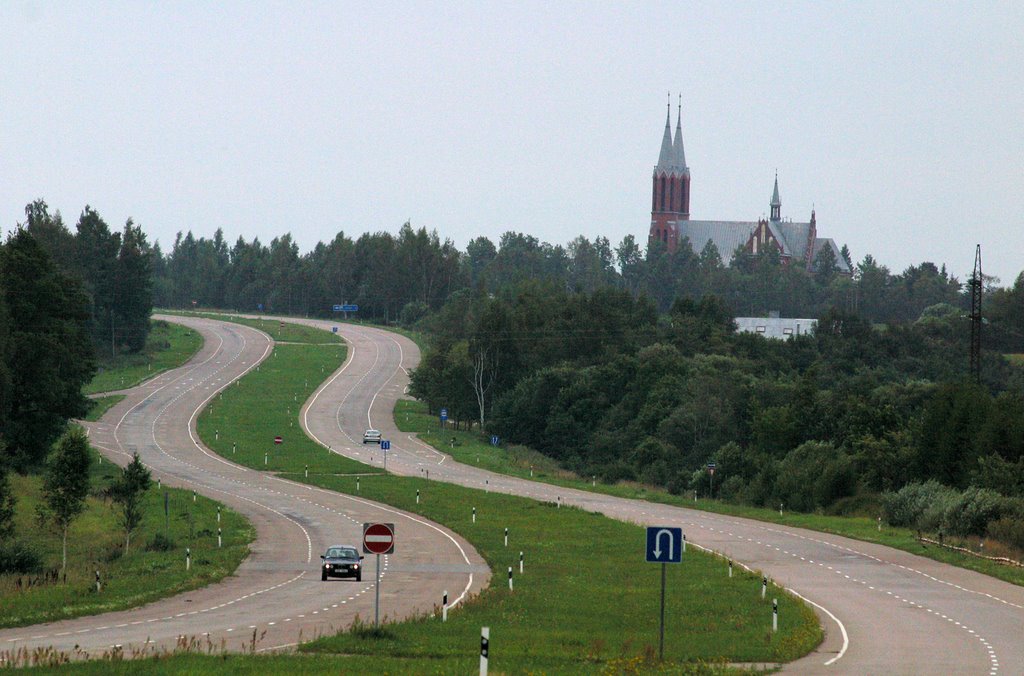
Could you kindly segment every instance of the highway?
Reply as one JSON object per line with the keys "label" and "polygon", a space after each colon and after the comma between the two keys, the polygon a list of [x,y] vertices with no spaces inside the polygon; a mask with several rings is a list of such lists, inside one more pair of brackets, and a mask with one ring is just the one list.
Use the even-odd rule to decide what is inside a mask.
{"label": "highway", "polygon": [[[324,439],[341,432],[349,441],[334,448],[353,458],[370,463],[369,452],[356,442],[363,429],[371,423],[393,442],[387,470],[399,474],[421,476],[429,472],[429,479],[567,504],[637,524],[681,526],[689,542],[716,551],[750,568],[763,571],[774,581],[803,597],[817,612],[827,637],[818,650],[783,669],[792,674],[1024,674],[1024,588],[897,550],[837,536],[686,509],[568,489],[496,474],[458,463],[395,427],[390,408],[406,383],[405,373],[419,362],[418,347],[407,338],[372,327],[310,320],[302,322],[327,329],[335,325],[350,345],[354,363],[373,364],[355,387],[341,396],[330,381],[305,405],[300,418],[313,436]],[[638,533],[636,566],[643,565],[643,543]],[[378,452],[371,462],[383,464]]]}
{"label": "highway", "polygon": [[[374,618],[374,556],[366,556],[363,582],[344,579],[319,580],[319,556],[330,544],[360,544],[363,522],[382,521],[396,523],[396,552],[382,558],[381,615],[396,619],[431,611],[447,589],[456,605],[488,584],[489,569],[472,547],[447,529],[394,508],[284,480],[230,463],[203,447],[195,432],[195,419],[207,402],[269,355],[272,342],[266,334],[240,325],[195,318],[159,317],[182,323],[202,333],[206,342],[200,352],[183,367],[165,373],[126,392],[127,398],[107,412],[100,422],[87,424],[92,442],[105,456],[123,465],[135,451],[163,484],[193,489],[244,514],[256,527],[257,539],[236,574],[218,583],[130,610],[26,627],[0,630],[0,651],[45,646],[97,655],[118,646],[127,654],[140,650],[158,651],[188,640],[236,651],[281,649],[349,625],[357,613],[363,620]],[[364,399],[347,397],[348,389],[357,384],[381,410],[394,405],[394,389],[371,368],[357,357],[343,368],[353,379],[334,378],[328,392],[356,409]],[[342,444],[346,438],[339,429],[322,437],[326,444]]]}

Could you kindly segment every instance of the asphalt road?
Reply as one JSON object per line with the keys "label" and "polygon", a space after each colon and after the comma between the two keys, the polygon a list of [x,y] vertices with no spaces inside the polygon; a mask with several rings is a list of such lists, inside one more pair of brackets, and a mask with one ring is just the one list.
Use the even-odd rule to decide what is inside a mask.
{"label": "asphalt road", "polygon": [[[1024,674],[1024,589],[986,576],[885,547],[831,535],[687,509],[572,490],[487,472],[455,461],[396,428],[391,413],[393,400],[401,394],[407,370],[417,365],[419,353],[415,343],[401,336],[370,327],[341,323],[336,325],[361,363],[373,362],[344,397],[336,396],[330,383],[303,408],[302,419],[313,435],[324,440],[341,432],[349,442],[333,447],[349,457],[380,465],[383,459],[356,442],[365,426],[377,427],[393,442],[387,469],[398,474],[422,476],[428,472],[431,479],[567,504],[638,524],[681,526],[689,542],[715,551],[765,574],[813,604],[827,635],[819,650],[785,667],[785,672],[801,674]],[[636,565],[643,566],[643,544],[638,533]],[[335,324],[311,320],[303,323],[328,328]]]}
{"label": "asphalt road", "polygon": [[[264,333],[238,325],[193,318],[166,317],[202,332],[205,346],[189,363],[133,389],[97,423],[87,424],[93,444],[112,460],[124,465],[135,450],[164,484],[194,489],[244,514],[257,528],[257,541],[236,574],[216,584],[130,610],[22,628],[0,630],[0,651],[48,645],[65,652],[76,648],[95,655],[120,645],[125,652],[171,648],[183,640],[235,650],[270,650],[290,647],[298,642],[348,626],[357,613],[364,620],[374,617],[374,557],[368,555],[362,583],[346,579],[319,580],[319,556],[330,544],[360,544],[363,522],[380,521],[396,523],[396,553],[382,557],[381,614],[393,619],[430,611],[448,590],[454,606],[486,585],[490,571],[470,545],[447,529],[394,508],[284,480],[228,462],[202,446],[195,432],[195,418],[206,402],[266,357],[272,344]],[[354,417],[364,417],[358,406],[391,407],[401,388],[380,377],[376,362],[355,351],[342,370],[352,378],[335,378],[320,393],[320,400],[344,401]],[[348,438],[338,429],[320,435],[325,444],[343,445]]]}

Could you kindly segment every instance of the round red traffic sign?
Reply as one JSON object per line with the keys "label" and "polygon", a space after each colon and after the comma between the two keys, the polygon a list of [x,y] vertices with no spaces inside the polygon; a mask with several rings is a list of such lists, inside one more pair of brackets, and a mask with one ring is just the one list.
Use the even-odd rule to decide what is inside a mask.
{"label": "round red traffic sign", "polygon": [[275,444],[279,445],[283,443],[283,437],[279,436],[275,436],[274,441]]}
{"label": "round red traffic sign", "polygon": [[364,523],[363,536],[363,549],[365,553],[380,554],[391,554],[394,550],[394,523]]}

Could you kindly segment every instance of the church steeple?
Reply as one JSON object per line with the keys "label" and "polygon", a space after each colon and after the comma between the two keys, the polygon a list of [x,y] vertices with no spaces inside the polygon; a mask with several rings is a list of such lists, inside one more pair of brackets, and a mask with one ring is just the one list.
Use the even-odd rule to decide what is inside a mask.
{"label": "church steeple", "polygon": [[674,165],[679,172],[689,172],[686,164],[681,125],[681,95],[680,93],[677,121],[673,146],[673,153]]}
{"label": "church steeple", "polygon": [[776,172],[773,193],[770,205],[771,211],[771,215],[770,220],[776,222],[781,221],[781,203],[779,193],[777,172]]}
{"label": "church steeple", "polygon": [[667,104],[666,123],[658,163],[656,167],[656,172],[666,172],[670,171],[674,163],[673,143],[670,125],[670,100]]}

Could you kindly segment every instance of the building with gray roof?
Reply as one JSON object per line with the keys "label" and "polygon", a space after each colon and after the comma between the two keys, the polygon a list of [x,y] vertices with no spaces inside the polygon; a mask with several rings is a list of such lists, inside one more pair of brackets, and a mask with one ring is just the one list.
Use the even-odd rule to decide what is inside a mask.
{"label": "building with gray roof", "polygon": [[658,162],[653,173],[652,206],[649,242],[660,241],[673,253],[684,239],[697,254],[713,243],[725,265],[729,265],[738,251],[754,255],[774,248],[785,265],[796,263],[814,272],[831,259],[838,274],[851,275],[850,263],[842,256],[840,249],[832,239],[817,236],[816,212],[812,208],[809,222],[797,222],[782,218],[780,193],[776,174],[770,205],[770,218],[751,221],[690,220],[690,170],[686,164],[681,127],[681,100],[674,137],[671,131],[669,106]]}

